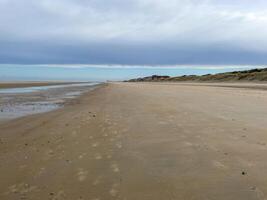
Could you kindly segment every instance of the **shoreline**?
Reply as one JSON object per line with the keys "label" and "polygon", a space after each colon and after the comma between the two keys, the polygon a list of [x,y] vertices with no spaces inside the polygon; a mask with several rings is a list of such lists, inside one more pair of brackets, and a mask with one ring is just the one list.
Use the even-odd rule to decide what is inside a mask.
{"label": "shoreline", "polygon": [[22,87],[16,88],[0,89],[0,121],[2,122],[20,117],[39,113],[43,113],[52,111],[60,108],[69,103],[73,99],[77,98],[84,93],[89,92],[100,85],[96,83],[88,83],[88,85],[80,84],[76,83],[76,84],[53,85],[33,87],[28,87],[26,88]]}
{"label": "shoreline", "polygon": [[267,92],[263,90],[187,85],[172,85],[149,83],[123,83],[118,82],[104,84],[72,101],[63,108],[50,112],[24,117],[0,124],[0,175],[0,199],[7,200],[23,198],[28,199],[106,199],[151,200],[174,199],[253,199],[264,198],[267,193],[267,183],[263,174],[267,174],[267,169],[265,156],[267,151],[267,111],[266,107],[267,97]]}
{"label": "shoreline", "polygon": [[18,82],[6,81],[7,82],[0,81],[0,89],[18,88],[31,87],[47,86],[60,85],[73,84],[86,83],[84,82],[75,82],[57,81],[16,81]]}

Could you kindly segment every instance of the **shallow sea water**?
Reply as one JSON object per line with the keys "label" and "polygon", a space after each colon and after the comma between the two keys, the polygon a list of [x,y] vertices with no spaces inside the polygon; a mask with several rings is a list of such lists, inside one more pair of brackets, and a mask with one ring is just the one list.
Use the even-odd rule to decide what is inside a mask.
{"label": "shallow sea water", "polygon": [[40,113],[47,112],[57,109],[64,106],[64,104],[67,100],[76,98],[84,93],[90,91],[100,83],[81,83],[79,84],[68,84],[64,85],[44,86],[38,87],[18,88],[4,89],[0,89],[0,121],[8,120],[28,115]]}

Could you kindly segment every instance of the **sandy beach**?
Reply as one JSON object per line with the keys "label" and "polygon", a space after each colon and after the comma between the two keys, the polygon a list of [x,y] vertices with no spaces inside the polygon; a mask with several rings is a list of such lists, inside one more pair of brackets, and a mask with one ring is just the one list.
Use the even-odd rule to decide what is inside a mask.
{"label": "sandy beach", "polygon": [[244,87],[240,85],[222,84],[218,85],[151,83],[108,83],[86,93],[56,111],[33,115],[5,122],[0,123],[0,200],[7,200],[25,199],[30,200],[107,200],[111,199],[132,200],[201,200],[205,199],[222,200],[265,200],[267,196],[267,91],[260,86],[254,85]]}

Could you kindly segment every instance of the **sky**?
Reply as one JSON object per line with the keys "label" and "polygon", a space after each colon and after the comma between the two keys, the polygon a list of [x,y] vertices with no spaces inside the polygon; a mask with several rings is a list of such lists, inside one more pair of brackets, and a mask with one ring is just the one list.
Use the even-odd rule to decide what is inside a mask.
{"label": "sky", "polygon": [[[197,65],[193,66],[189,65],[183,66],[158,66],[136,65],[75,65],[71,64],[65,65],[55,65],[49,64],[41,65],[27,64],[23,65],[11,64],[2,64],[0,67],[0,81],[45,81],[56,80],[62,81],[66,80],[71,81],[94,81],[92,82],[101,81],[110,81],[119,80],[117,81],[127,80],[133,78],[149,76],[154,75],[167,75],[171,76],[192,75],[199,75],[221,73],[229,71],[242,70],[246,70],[252,68],[250,65],[246,66],[224,66],[226,65],[219,66]],[[257,66],[261,68],[265,66],[263,66]]]}
{"label": "sky", "polygon": [[0,0],[0,64],[26,64],[30,65],[43,64],[78,64],[101,65],[128,65],[150,66],[189,65],[228,65],[265,65],[267,61],[267,0],[261,0],[136,0],[12,0]]}

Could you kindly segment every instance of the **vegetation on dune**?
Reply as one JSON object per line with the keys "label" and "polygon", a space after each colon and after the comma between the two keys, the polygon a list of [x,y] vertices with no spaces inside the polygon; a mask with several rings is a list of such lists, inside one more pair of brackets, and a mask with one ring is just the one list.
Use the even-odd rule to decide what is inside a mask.
{"label": "vegetation on dune", "polygon": [[240,71],[228,72],[224,73],[212,74],[200,75],[202,76],[194,75],[185,75],[176,77],[164,76],[153,75],[153,76],[146,77],[134,79],[129,80],[128,82],[143,82],[160,81],[158,82],[165,81],[208,81],[212,82],[239,81],[267,81],[267,68],[263,68],[265,69],[256,69]]}

